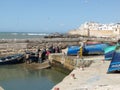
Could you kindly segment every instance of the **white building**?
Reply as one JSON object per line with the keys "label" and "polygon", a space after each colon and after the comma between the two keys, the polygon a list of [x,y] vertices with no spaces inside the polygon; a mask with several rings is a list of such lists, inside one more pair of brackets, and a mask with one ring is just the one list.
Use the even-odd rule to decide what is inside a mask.
{"label": "white building", "polygon": [[94,22],[87,22],[83,24],[79,27],[80,30],[84,29],[97,30],[114,30],[118,28],[118,24],[110,23],[112,24],[102,24]]}
{"label": "white building", "polygon": [[84,24],[80,24],[82,25],[77,29],[74,31],[69,32],[72,33],[76,34],[75,33],[77,34],[84,35],[87,36],[85,35],[89,36],[90,33],[90,36],[103,37],[111,37],[120,36],[120,23],[115,23],[117,24],[112,23],[108,24],[104,24],[93,22],[85,22]]}

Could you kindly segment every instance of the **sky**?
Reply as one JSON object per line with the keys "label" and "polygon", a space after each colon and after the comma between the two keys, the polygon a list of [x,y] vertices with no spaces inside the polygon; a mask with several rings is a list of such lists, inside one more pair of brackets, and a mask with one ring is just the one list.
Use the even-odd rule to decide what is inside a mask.
{"label": "sky", "polygon": [[82,24],[86,22],[92,21],[102,23],[116,23],[120,22],[120,10],[119,12],[120,6],[120,0],[0,0],[0,32],[67,32],[73,29],[75,29],[79,27]]}

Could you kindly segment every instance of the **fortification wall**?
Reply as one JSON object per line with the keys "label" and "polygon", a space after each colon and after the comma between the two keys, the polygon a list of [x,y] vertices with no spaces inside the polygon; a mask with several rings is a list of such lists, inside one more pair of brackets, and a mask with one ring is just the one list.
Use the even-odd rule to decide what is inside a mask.
{"label": "fortification wall", "polygon": [[[114,31],[112,30],[89,30],[89,34],[90,36],[101,37],[114,37],[118,35],[118,33],[114,33]],[[69,31],[70,36],[71,35],[75,35],[75,34],[79,35],[88,36],[88,30],[71,30],[73,31]]]}

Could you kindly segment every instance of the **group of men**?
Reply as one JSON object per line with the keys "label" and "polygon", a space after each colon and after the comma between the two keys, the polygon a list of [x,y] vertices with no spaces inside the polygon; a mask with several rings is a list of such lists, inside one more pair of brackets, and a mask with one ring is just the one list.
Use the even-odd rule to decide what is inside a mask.
{"label": "group of men", "polygon": [[52,46],[50,47],[46,49],[46,48],[36,50],[38,51],[34,53],[32,52],[27,53],[26,51],[26,63],[37,62],[37,63],[41,63],[48,59],[49,54],[52,53],[60,53],[61,51],[59,47],[57,46],[53,47],[55,46]]}

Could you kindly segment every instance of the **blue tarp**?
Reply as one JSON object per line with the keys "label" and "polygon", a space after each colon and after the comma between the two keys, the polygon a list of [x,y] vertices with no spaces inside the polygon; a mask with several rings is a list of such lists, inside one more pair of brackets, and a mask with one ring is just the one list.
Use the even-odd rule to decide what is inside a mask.
{"label": "blue tarp", "polygon": [[78,51],[79,53],[80,47],[81,46],[68,46],[67,56],[68,55],[77,55]]}
{"label": "blue tarp", "polygon": [[91,44],[93,45],[88,45],[84,46],[84,50],[83,53],[86,54],[104,54],[104,49],[110,45],[108,44]]}
{"label": "blue tarp", "polygon": [[113,55],[112,60],[109,67],[108,72],[120,71],[120,46],[117,46]]}
{"label": "blue tarp", "polygon": [[[83,54],[104,54],[104,49],[110,45],[108,44],[94,44],[90,45],[87,45],[83,46]],[[69,46],[68,48],[67,55],[77,55],[77,54],[80,50],[81,47],[79,46]]]}

